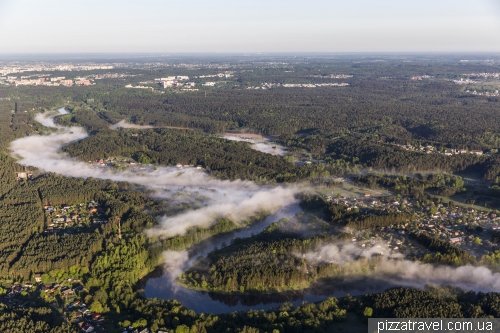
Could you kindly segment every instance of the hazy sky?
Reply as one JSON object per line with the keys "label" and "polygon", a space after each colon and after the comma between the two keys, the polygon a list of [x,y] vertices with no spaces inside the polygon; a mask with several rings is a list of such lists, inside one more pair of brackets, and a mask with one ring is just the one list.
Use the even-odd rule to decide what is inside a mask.
{"label": "hazy sky", "polygon": [[0,0],[0,53],[65,53],[90,52],[332,52],[500,52],[500,0],[285,0],[63,0]]}

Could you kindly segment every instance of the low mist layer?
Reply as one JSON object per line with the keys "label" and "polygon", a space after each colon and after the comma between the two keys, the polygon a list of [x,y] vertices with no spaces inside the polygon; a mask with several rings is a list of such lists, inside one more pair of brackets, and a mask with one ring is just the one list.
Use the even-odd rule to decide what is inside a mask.
{"label": "low mist layer", "polygon": [[255,150],[259,151],[273,155],[286,156],[287,152],[285,148],[279,145],[273,143],[259,142],[249,139],[242,139],[241,137],[233,136],[224,136],[224,140],[225,139],[233,141],[240,141],[247,142],[251,143],[250,147]]}
{"label": "low mist layer", "polygon": [[155,127],[148,125],[140,125],[132,124],[128,122],[125,119],[111,126],[109,126],[113,129],[123,128],[142,129],[151,129]]}
{"label": "low mist layer", "polygon": [[246,194],[242,195],[236,191],[215,203],[209,206],[195,210],[173,217],[165,217],[161,219],[161,226],[147,231],[151,234],[158,234],[166,236],[173,236],[178,234],[182,234],[190,227],[201,225],[206,225],[218,218],[225,217],[230,219],[234,222],[239,223],[250,217],[255,215],[262,211],[272,213],[281,207],[286,206],[295,202],[294,196],[295,192],[293,189],[274,188],[272,189],[264,189],[257,191],[252,195]]}
{"label": "low mist layer", "polygon": [[380,244],[368,249],[362,249],[352,244],[331,244],[320,247],[316,252],[311,252],[299,256],[303,257],[313,264],[328,263],[336,263],[342,265],[350,266],[350,271],[355,271],[358,265],[361,271],[361,266],[366,265],[366,261],[358,261],[359,257],[371,258],[375,255],[379,256],[372,261],[375,263],[374,269],[364,273],[373,278],[384,279],[390,282],[396,281],[404,285],[421,287],[427,284],[450,284],[467,289],[468,288],[478,291],[498,291],[500,287],[500,274],[492,272],[488,267],[462,266],[458,267],[438,266],[402,259],[401,253],[393,254],[390,249]]}
{"label": "low mist layer", "polygon": [[[173,196],[172,191],[181,191],[185,197],[194,196],[202,196],[204,207],[176,216],[168,218],[160,218],[160,226],[149,231],[149,234],[160,234],[164,236],[171,236],[184,233],[188,228],[199,225],[208,225],[219,217],[226,216],[239,222],[249,218],[262,210],[273,211],[279,207],[289,205],[295,202],[294,196],[295,190],[278,187],[261,187],[252,182],[244,181],[223,181],[210,178],[205,172],[193,169],[180,169],[172,167],[157,167],[157,170],[149,172],[119,171],[107,167],[93,166],[89,164],[74,160],[58,150],[64,145],[87,137],[85,130],[80,127],[65,127],[56,125],[50,115],[38,114],[35,119],[47,127],[57,128],[57,132],[44,136],[30,136],[13,141],[10,146],[13,156],[17,157],[19,163],[36,167],[46,171],[73,177],[108,179],[116,181],[124,181],[146,186],[157,191],[155,195],[160,198],[169,198]],[[60,109],[58,113],[65,113],[64,109]],[[124,121],[118,126],[126,126]]]}

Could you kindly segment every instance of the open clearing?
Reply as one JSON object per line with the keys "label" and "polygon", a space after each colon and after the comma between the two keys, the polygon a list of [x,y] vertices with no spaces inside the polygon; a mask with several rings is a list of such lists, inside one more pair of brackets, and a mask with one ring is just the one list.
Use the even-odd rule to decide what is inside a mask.
{"label": "open clearing", "polygon": [[364,197],[367,193],[372,197],[376,197],[389,196],[393,194],[387,190],[383,189],[370,189],[357,186],[350,182],[346,181],[341,186],[337,187],[326,188],[328,187],[320,188],[316,188],[316,191],[322,195],[336,196],[339,192],[341,196],[348,197]]}

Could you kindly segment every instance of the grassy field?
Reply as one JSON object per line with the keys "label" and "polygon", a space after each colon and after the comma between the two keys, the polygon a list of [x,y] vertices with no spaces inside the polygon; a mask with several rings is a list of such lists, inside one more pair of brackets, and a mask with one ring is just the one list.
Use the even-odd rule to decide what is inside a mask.
{"label": "grassy field", "polygon": [[348,197],[364,197],[365,194],[368,193],[373,197],[389,196],[393,195],[390,191],[383,189],[370,189],[362,187],[357,186],[350,182],[345,181],[341,187],[327,188],[316,188],[317,192],[322,195],[327,195],[336,196],[339,192],[341,196]]}
{"label": "grassy field", "polygon": [[432,195],[432,196],[437,198],[441,198],[443,204],[447,204],[451,201],[457,206],[467,208],[471,208],[480,211],[488,212],[492,210],[491,208],[487,208],[482,206],[469,204],[464,203],[465,200],[461,200],[461,196],[455,196],[451,198],[436,195]]}

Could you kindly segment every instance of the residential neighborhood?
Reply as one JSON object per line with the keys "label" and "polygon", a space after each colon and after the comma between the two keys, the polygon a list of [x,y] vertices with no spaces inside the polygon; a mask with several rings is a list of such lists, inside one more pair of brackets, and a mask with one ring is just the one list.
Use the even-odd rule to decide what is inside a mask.
{"label": "residential neighborhood", "polygon": [[285,88],[308,88],[329,87],[342,87],[349,86],[349,83],[295,83],[291,84],[283,83],[269,83],[265,82],[258,86],[250,86],[245,89],[269,89],[282,87]]}
{"label": "residential neighborhood", "polygon": [[3,75],[11,74],[29,72],[61,71],[86,71],[95,70],[112,69],[116,67],[116,64],[98,64],[90,62],[82,64],[66,63],[38,62],[35,63],[31,62],[28,63],[16,62],[11,63],[0,66],[0,75],[5,76]]}
{"label": "residential neighborhood", "polygon": [[414,200],[402,197],[381,197],[375,198],[366,193],[363,197],[344,197],[324,196],[326,201],[345,205],[348,211],[354,210],[364,214],[382,215],[392,213],[408,213],[413,215],[405,224],[377,227],[374,231],[364,230],[350,230],[353,235],[352,242],[361,248],[368,248],[378,245],[383,245],[395,253],[400,253],[409,259],[420,258],[429,251],[410,240],[409,235],[413,233],[423,233],[447,241],[479,258],[483,255],[491,252],[495,246],[491,241],[493,234],[500,229],[500,216],[490,211],[479,211],[475,209],[451,205],[429,203],[425,206]]}
{"label": "residential neighborhood", "polygon": [[472,77],[492,78],[498,79],[499,77],[500,79],[500,73],[496,72],[481,72],[483,73],[476,72],[472,72],[474,73],[463,74],[463,76]]}
{"label": "residential neighborhood", "polygon": [[47,305],[55,311],[62,312],[66,321],[74,324],[79,327],[81,332],[89,333],[93,332],[98,333],[105,333],[104,327],[105,317],[99,313],[89,310],[83,299],[88,295],[88,291],[79,279],[73,279],[69,278],[58,282],[47,282],[52,279],[48,275],[38,273],[33,275],[33,282],[16,283],[6,286],[0,286],[0,303],[10,306],[16,306],[24,308],[43,305]]}
{"label": "residential neighborhood", "polygon": [[[151,164],[147,164],[138,162],[130,158],[122,157],[110,157],[90,161],[88,161],[88,165],[93,168],[106,169],[111,169],[124,170],[128,171],[132,173],[150,173],[158,171],[158,166]],[[201,171],[206,170],[200,165],[189,165],[178,163],[174,166],[179,169],[193,169]]]}
{"label": "residential neighborhood", "polygon": [[464,92],[469,93],[473,95],[481,96],[496,97],[500,96],[500,93],[498,89],[493,92],[485,91],[481,92],[480,90],[479,92],[476,90],[469,90],[469,89]]}
{"label": "residential neighborhood", "polygon": [[334,79],[346,79],[354,77],[352,76],[354,75],[342,74],[331,74],[327,75],[310,75],[309,77],[317,78]]}
{"label": "residential neighborhood", "polygon": [[25,85],[34,86],[47,86],[56,87],[63,86],[67,87],[82,86],[90,86],[95,84],[92,80],[85,77],[78,77],[71,79],[66,79],[66,77],[49,77],[49,74],[35,74],[28,76],[10,76],[0,77],[0,84],[10,85],[15,86]]}
{"label": "residential neighborhood", "polygon": [[387,143],[397,146],[406,150],[422,152],[428,154],[440,154],[448,156],[454,155],[467,154],[472,154],[480,156],[484,154],[487,155],[492,155],[491,151],[485,153],[481,150],[456,149],[450,148],[446,148],[438,149],[437,147],[430,145],[418,145],[420,146],[408,144]]}
{"label": "residential neighborhood", "polygon": [[97,202],[93,201],[71,205],[66,204],[55,206],[47,204],[44,207],[46,218],[46,227],[43,233],[52,234],[70,234],[80,232],[82,229],[107,223],[107,219],[104,217],[104,213]]}

